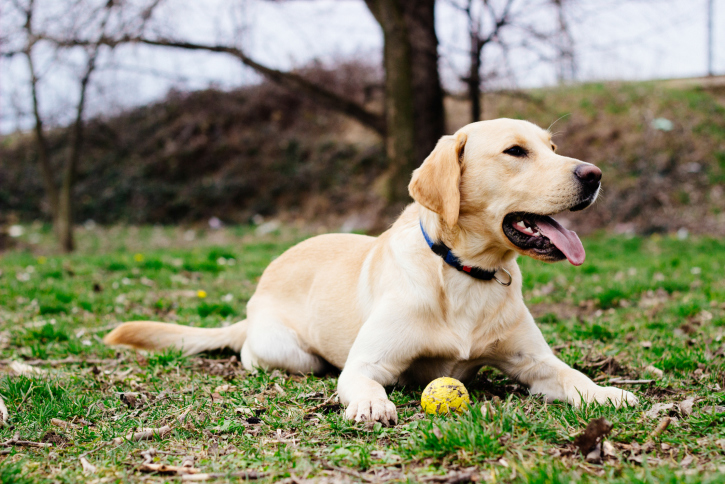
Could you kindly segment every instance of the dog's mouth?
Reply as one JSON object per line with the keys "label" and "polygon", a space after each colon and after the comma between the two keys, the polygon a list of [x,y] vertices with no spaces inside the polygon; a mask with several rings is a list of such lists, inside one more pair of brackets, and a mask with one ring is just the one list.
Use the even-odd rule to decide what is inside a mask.
{"label": "dog's mouth", "polygon": [[503,222],[503,230],[508,239],[516,246],[536,258],[548,261],[559,261],[566,258],[570,263],[577,266],[582,264],[585,259],[585,251],[579,238],[575,232],[566,229],[550,216],[525,213],[521,212],[515,212],[507,215]]}

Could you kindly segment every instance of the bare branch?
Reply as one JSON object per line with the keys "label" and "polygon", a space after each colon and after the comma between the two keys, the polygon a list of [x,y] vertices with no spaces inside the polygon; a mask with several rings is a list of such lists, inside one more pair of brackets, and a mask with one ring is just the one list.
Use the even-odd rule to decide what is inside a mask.
{"label": "bare branch", "polygon": [[[321,105],[352,117],[382,135],[386,132],[384,116],[371,111],[357,103],[309,81],[296,73],[282,71],[265,66],[249,57],[240,49],[232,46],[218,45],[208,45],[162,38],[156,39],[150,39],[143,37],[125,36],[117,39],[106,37],[100,39],[99,43],[113,47],[124,43],[137,43],[160,47],[194,50],[230,54],[268,79],[284,87],[301,92],[305,94]],[[61,46],[88,46],[91,42],[80,39],[65,40],[61,39],[45,38]]]}

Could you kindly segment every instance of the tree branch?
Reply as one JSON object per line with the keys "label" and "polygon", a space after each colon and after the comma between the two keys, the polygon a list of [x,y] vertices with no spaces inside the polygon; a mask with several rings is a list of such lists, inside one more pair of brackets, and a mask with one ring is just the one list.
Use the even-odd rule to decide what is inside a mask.
{"label": "tree branch", "polygon": [[[125,36],[117,39],[109,38],[102,38],[99,43],[113,47],[125,43],[138,43],[160,47],[212,52],[229,54],[241,61],[245,65],[250,67],[271,81],[289,89],[303,93],[324,107],[340,112],[353,118],[384,136],[386,132],[386,125],[384,117],[380,114],[371,111],[357,103],[320,86],[295,73],[282,71],[265,66],[252,59],[241,50],[235,47],[220,45],[208,45],[162,38],[156,39],[150,39],[143,37]],[[44,38],[61,46],[67,47],[92,45],[93,42],[77,39],[66,40],[49,38]]]}
{"label": "tree branch", "polygon": [[386,132],[385,121],[382,115],[370,111],[360,105],[333,92],[311,82],[297,74],[278,70],[265,66],[253,60],[236,47],[213,45],[207,45],[163,39],[154,40],[143,38],[137,38],[130,41],[156,46],[180,48],[190,50],[200,50],[230,54],[238,59],[245,65],[250,67],[270,80],[284,87],[303,92],[321,105],[352,117],[373,129],[383,136]]}

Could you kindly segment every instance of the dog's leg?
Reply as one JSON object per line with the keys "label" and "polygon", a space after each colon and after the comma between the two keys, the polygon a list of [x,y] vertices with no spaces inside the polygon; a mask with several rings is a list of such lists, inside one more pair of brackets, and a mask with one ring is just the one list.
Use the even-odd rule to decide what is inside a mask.
{"label": "dog's leg", "polygon": [[397,423],[397,413],[395,405],[388,399],[384,386],[395,383],[406,367],[406,361],[402,361],[411,353],[409,345],[416,339],[414,335],[401,334],[401,330],[415,328],[410,325],[397,325],[392,320],[383,321],[383,317],[390,318],[391,311],[380,311],[382,318],[372,317],[367,320],[356,337],[338,381],[338,390],[341,402],[347,406],[345,416],[348,420],[363,421],[379,421],[387,426]]}
{"label": "dog's leg", "polygon": [[526,319],[510,333],[510,337],[500,341],[496,348],[495,354],[490,362],[512,377],[529,386],[532,394],[544,394],[548,401],[561,400],[579,406],[583,401],[589,403],[612,404],[616,406],[638,404],[638,399],[633,393],[614,387],[601,387],[580,372],[570,367],[555,356],[544,339],[533,319],[527,311]]}
{"label": "dog's leg", "polygon": [[242,362],[245,369],[250,370],[257,368],[271,369],[275,368],[285,370],[291,373],[320,373],[328,366],[323,359],[303,349],[296,333],[272,315],[263,315],[257,314],[248,326],[247,338],[241,351]]}

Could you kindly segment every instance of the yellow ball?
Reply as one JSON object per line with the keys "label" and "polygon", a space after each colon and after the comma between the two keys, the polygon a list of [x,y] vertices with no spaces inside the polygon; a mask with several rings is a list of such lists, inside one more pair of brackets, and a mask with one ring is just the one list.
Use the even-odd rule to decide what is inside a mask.
{"label": "yellow ball", "polygon": [[421,399],[421,404],[424,411],[430,414],[442,414],[452,412],[462,413],[470,404],[470,400],[469,395],[464,385],[459,381],[455,379],[447,377],[442,377],[434,380],[427,385],[423,392]]}

